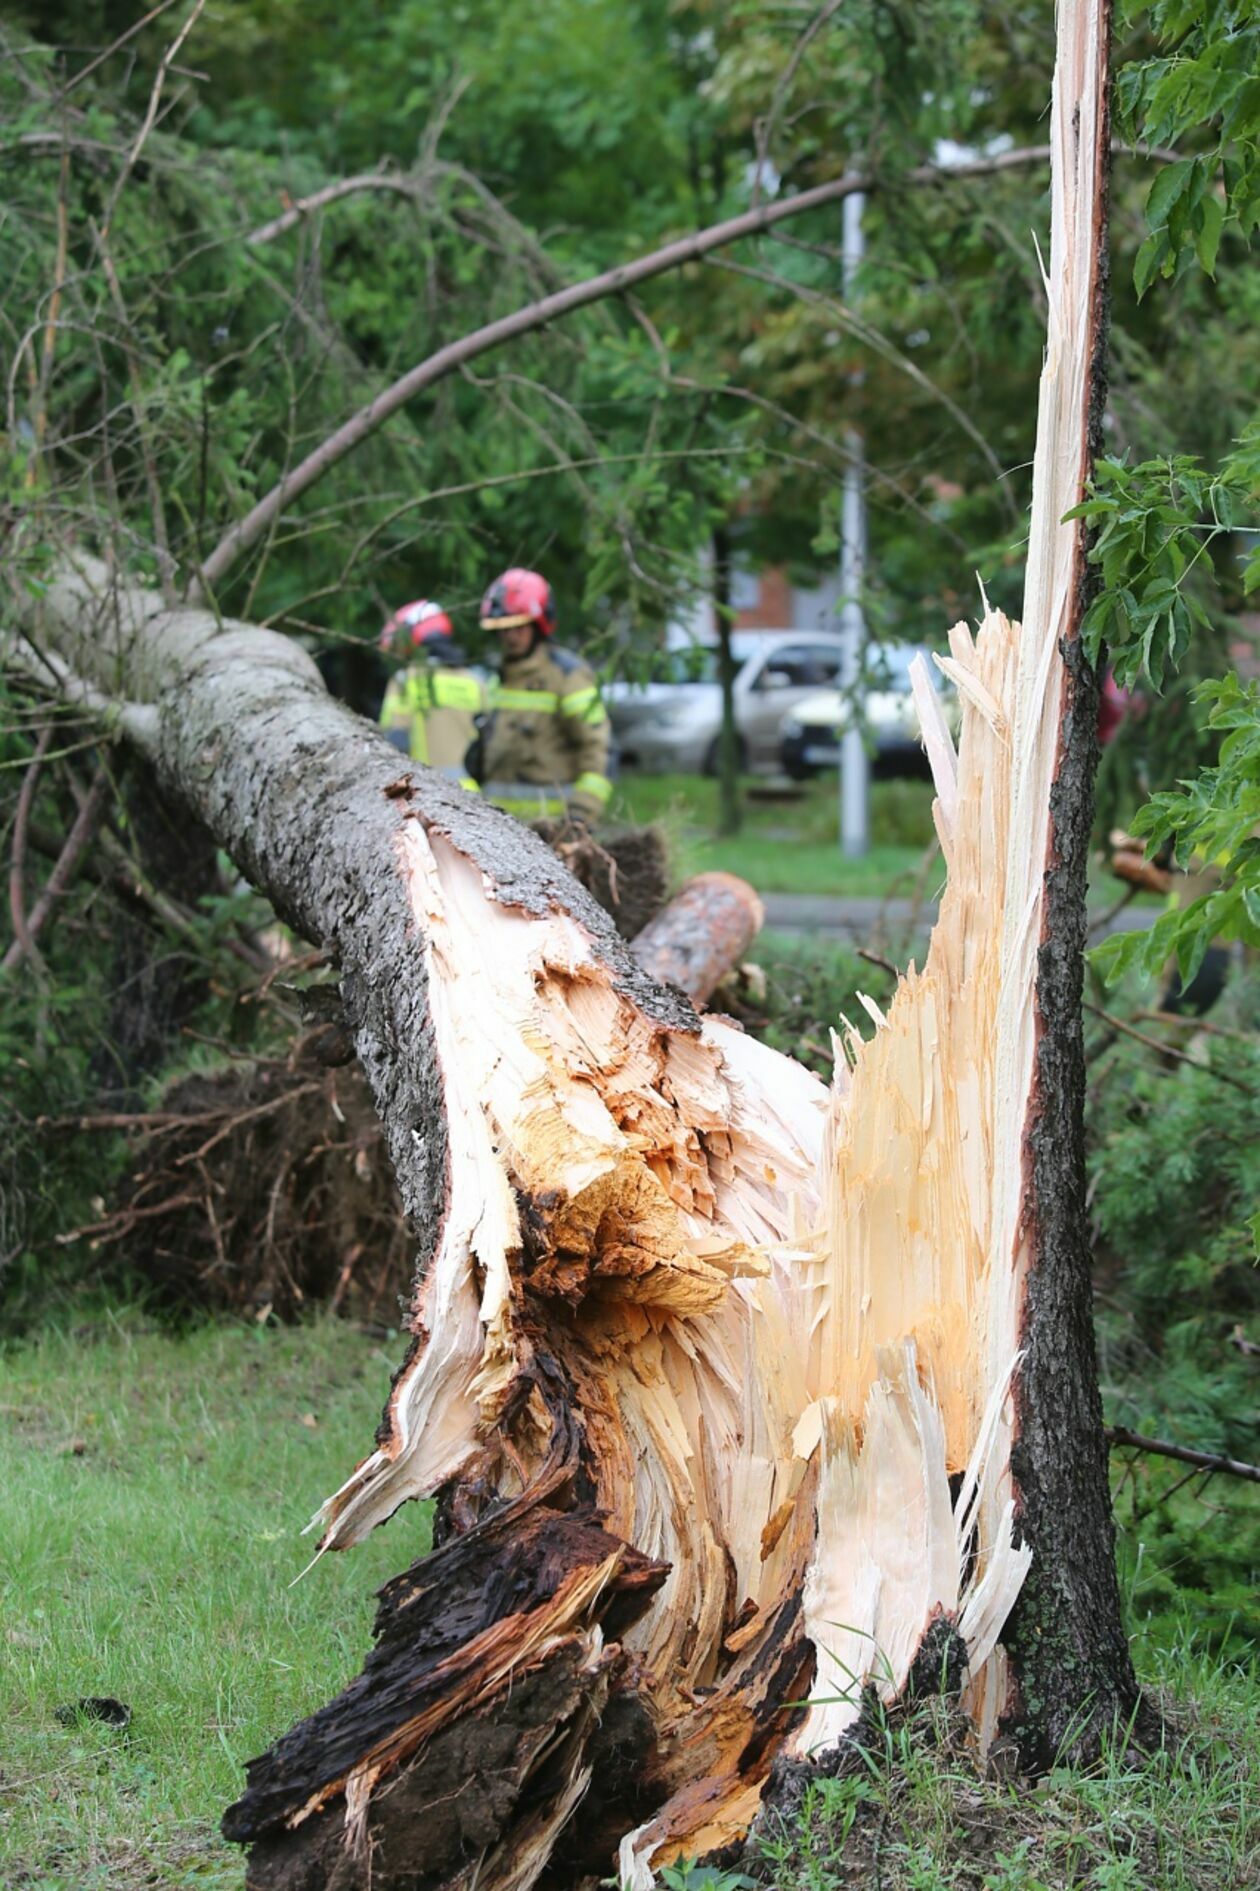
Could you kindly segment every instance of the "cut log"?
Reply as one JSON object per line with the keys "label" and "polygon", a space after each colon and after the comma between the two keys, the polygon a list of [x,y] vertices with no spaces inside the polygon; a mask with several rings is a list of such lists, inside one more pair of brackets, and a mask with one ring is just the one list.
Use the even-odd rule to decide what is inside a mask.
{"label": "cut log", "polygon": [[1062,519],[1083,491],[1100,391],[1107,11],[1097,0],[1069,0],[1060,15],[1049,307],[1024,628],[989,610],[975,635],[957,625],[944,664],[963,698],[959,752],[935,724],[928,733],[948,882],[924,969],[910,969],[867,1040],[845,1025],[831,1087],[650,979],[535,836],[420,770],[403,773],[379,735],[326,702],[309,662],[283,640],[115,589],[103,620],[98,569],[52,583],[42,605],[51,640],[84,676],[152,704],[162,776],[305,936],[330,948],[420,1248],[410,1343],[372,1451],[322,1507],[322,1550],[347,1549],[411,1498],[437,1496],[437,1551],[383,1592],[376,1648],[358,1682],[255,1762],[224,1829],[251,1849],[252,1887],[460,1891],[572,1885],[618,1868],[623,1885],[645,1888],[662,1862],[717,1851],[746,1832],[780,1756],[809,1761],[855,1726],[866,1690],[892,1701],[925,1669],[958,1675],[981,1741],[1005,1722],[1032,1760],[1108,1724],[1136,1698],[1116,1591],[1084,1241],[1080,973],[1096,703],[1076,638],[1085,575],[1082,529]]}
{"label": "cut log", "polygon": [[713,870],[694,877],[634,940],[634,955],[655,980],[681,988],[696,1004],[703,1004],[748,950],[764,922],[764,907],[751,885],[733,874]]}

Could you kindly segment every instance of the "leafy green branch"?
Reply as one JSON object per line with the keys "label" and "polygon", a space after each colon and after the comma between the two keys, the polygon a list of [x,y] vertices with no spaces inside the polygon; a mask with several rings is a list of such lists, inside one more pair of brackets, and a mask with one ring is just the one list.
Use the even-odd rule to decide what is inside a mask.
{"label": "leafy green branch", "polygon": [[[1082,632],[1091,661],[1098,661],[1104,643],[1117,681],[1128,688],[1144,677],[1159,691],[1167,673],[1181,664],[1195,627],[1206,628],[1210,621],[1199,578],[1212,569],[1208,553],[1218,537],[1260,525],[1260,422],[1251,425],[1216,473],[1209,473],[1197,458],[1185,456],[1145,461],[1133,466],[1112,458],[1098,461],[1089,498],[1066,516],[1086,520],[1095,530],[1089,561],[1100,568],[1102,584],[1083,621]],[[1260,586],[1260,552],[1250,557],[1241,581],[1245,592]]]}
{"label": "leafy green branch", "polygon": [[1172,860],[1184,871],[1197,860],[1211,865],[1220,883],[1181,908],[1168,911],[1149,930],[1113,936],[1096,949],[1094,957],[1110,984],[1132,971],[1153,978],[1174,953],[1184,984],[1194,977],[1212,940],[1234,941],[1260,947],[1260,681],[1243,682],[1233,675],[1202,685],[1195,696],[1209,705],[1209,727],[1223,735],[1217,764],[1174,789],[1153,795],[1133,820],[1133,831],[1146,840],[1149,854],[1170,847]]}
{"label": "leafy green branch", "polygon": [[1260,6],[1256,0],[1159,0],[1154,6],[1131,4],[1127,9],[1128,22],[1150,26],[1162,44],[1159,55],[1125,65],[1116,78],[1117,121],[1124,135],[1157,147],[1178,142],[1190,132],[1207,141],[1207,148],[1173,162],[1156,177],[1146,201],[1147,236],[1133,266],[1139,298],[1157,277],[1178,278],[1195,264],[1214,277],[1219,248],[1227,227],[1249,242],[1260,224]]}

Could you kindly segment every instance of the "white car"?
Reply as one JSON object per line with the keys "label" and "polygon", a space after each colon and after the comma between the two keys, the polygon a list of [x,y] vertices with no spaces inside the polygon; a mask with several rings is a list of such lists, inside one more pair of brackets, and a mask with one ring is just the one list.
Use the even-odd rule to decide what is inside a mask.
{"label": "white car", "polygon": [[[947,726],[957,734],[958,706],[956,691],[941,675],[925,646],[888,645],[868,648],[864,664],[865,683],[857,693],[860,725],[873,754],[878,773],[929,773],[920,739],[919,722],[911,691],[909,675],[911,660],[920,653],[925,657],[929,679],[938,692]],[[853,698],[846,692],[834,688],[812,693],[797,704],[781,724],[779,764],[792,779],[804,780],[822,770],[839,767],[843,735],[852,722]]]}
{"label": "white car", "polygon": [[[716,646],[698,645],[659,653],[645,682],[615,681],[602,689],[622,767],[649,772],[717,772],[721,723],[721,697]],[[737,631],[731,637],[736,670],[734,693],[740,767],[766,773],[778,768],[781,727],[785,714],[840,676],[844,646],[838,636],[780,631]]]}

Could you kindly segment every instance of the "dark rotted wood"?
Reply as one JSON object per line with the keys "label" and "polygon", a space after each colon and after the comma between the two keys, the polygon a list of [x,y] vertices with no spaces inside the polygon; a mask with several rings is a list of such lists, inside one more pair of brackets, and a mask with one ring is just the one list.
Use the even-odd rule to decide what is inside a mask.
{"label": "dark rotted wood", "polygon": [[374,1630],[375,1644],[360,1675],[342,1693],[248,1765],[246,1793],[224,1816],[223,1833],[234,1842],[252,1842],[279,1826],[321,1789],[339,1782],[367,1754],[446,1695],[459,1692],[465,1673],[475,1682],[475,1666],[461,1667],[471,1644],[494,1625],[521,1620],[552,1601],[568,1578],[617,1556],[620,1567],[599,1607],[609,1635],[614,1640],[639,1614],[668,1572],[604,1531],[589,1513],[567,1516],[540,1505],[510,1504],[447,1543],[383,1588]]}
{"label": "dark rotted wood", "polygon": [[494,1884],[481,1862],[511,1828],[516,1832],[532,1812],[544,1811],[560,1788],[552,1770],[536,1781],[529,1777],[542,1749],[561,1732],[561,1748],[576,1759],[562,1732],[578,1715],[592,1682],[576,1638],[569,1637],[542,1664],[515,1677],[513,1687],[490,1708],[471,1709],[383,1786],[373,1801],[362,1841],[356,1845],[346,1832],[344,1801],[339,1800],[291,1829],[270,1828],[251,1849],[245,1891],[453,1891],[468,1884],[470,1872],[486,1891]]}

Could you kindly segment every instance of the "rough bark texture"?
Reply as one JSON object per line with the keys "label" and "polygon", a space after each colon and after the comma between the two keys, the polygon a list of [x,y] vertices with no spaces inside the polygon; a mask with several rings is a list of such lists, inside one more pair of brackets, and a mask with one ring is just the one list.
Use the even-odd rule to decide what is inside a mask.
{"label": "rough bark texture", "polygon": [[1039,1023],[1036,1114],[1029,1131],[1035,1255],[1026,1304],[1024,1360],[1015,1386],[1019,1431],[1011,1459],[1021,1498],[1020,1525],[1036,1554],[1006,1637],[1019,1678],[1019,1698],[1010,1724],[1027,1762],[1040,1768],[1065,1753],[1093,1750],[1099,1730],[1131,1712],[1139,1695],[1123,1624],[1115,1560],[1108,1459],[1096,1362],[1084,1150],[1085,1071],[1080,1007],[1085,939],[1085,893],[1096,748],[1098,682],[1075,638],[1063,649],[1070,680],[1061,765],[1051,800],[1055,853],[1047,875],[1047,935],[1039,952],[1037,996]]}
{"label": "rough bark texture", "polygon": [[[1073,613],[1060,647],[1066,675],[1058,766],[1050,797],[1050,846],[1036,987],[1037,1071],[1028,1138],[1029,1212],[1033,1246],[1024,1325],[1025,1356],[1015,1383],[1018,1433],[1011,1459],[1020,1494],[1020,1526],[1035,1555],[1006,1639],[1020,1680],[1011,1726],[1029,1763],[1048,1766],[1065,1747],[1090,1750],[1100,1728],[1131,1712],[1139,1696],[1122,1620],[1115,1561],[1107,1452],[1096,1363],[1084,1146],[1085,1069],[1081,1006],[1086,930],[1086,887],[1097,755],[1099,681],[1080,644],[1080,628],[1095,580],[1084,523],[1077,523]],[[1090,315],[1085,477],[1101,451],[1108,373],[1108,257],[1109,109],[1104,95],[1098,141]],[[1110,6],[1099,14],[1105,72],[1110,38]]]}

